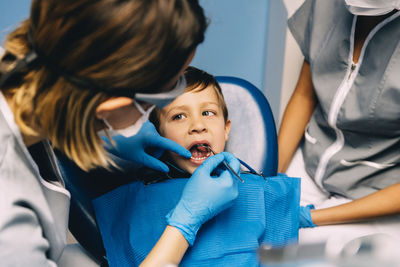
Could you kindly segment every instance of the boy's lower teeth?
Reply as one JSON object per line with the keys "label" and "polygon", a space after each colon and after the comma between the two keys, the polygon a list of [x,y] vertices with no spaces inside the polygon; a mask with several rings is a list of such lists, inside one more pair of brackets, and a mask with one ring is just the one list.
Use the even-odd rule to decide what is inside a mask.
{"label": "boy's lower teeth", "polygon": [[207,153],[206,155],[202,157],[198,157],[192,156],[191,159],[196,160],[203,160],[209,157],[210,155],[210,153]]}
{"label": "boy's lower teeth", "polygon": [[191,158],[191,159],[198,160],[202,160],[207,158],[207,156],[205,157],[198,158],[192,157]]}

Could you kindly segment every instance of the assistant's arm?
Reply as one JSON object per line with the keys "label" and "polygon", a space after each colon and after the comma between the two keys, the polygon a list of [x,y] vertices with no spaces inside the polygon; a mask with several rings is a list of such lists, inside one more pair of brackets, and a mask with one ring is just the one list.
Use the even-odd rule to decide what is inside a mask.
{"label": "assistant's arm", "polygon": [[400,183],[397,183],[366,196],[348,203],[328,208],[311,211],[311,217],[314,224],[319,225],[337,224],[360,221],[368,219],[396,214],[400,214]]}
{"label": "assistant's arm", "polygon": [[304,133],[306,125],[308,123],[316,105],[316,98],[312,82],[311,75],[310,66],[308,62],[304,61],[297,85],[291,98],[289,101],[284,113],[280,128],[278,137],[279,161],[278,171],[282,173],[286,171]]}

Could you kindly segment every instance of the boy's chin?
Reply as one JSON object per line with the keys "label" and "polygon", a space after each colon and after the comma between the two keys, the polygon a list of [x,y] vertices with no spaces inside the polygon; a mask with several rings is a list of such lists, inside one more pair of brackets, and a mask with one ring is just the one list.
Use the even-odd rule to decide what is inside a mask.
{"label": "boy's chin", "polygon": [[190,174],[194,174],[193,173],[197,168],[198,167],[190,166],[189,166],[185,164],[179,164],[178,162],[177,166],[178,164],[178,167]]}
{"label": "boy's chin", "polygon": [[184,171],[190,174],[194,174],[192,173],[201,165],[199,164],[194,164],[187,159],[177,156],[172,156],[171,158],[173,163],[178,167]]}
{"label": "boy's chin", "polygon": [[199,166],[194,166],[188,162],[184,160],[183,161],[177,160],[179,161],[175,161],[175,163],[177,166],[178,167],[184,171],[191,174],[189,175],[192,175],[197,168]]}

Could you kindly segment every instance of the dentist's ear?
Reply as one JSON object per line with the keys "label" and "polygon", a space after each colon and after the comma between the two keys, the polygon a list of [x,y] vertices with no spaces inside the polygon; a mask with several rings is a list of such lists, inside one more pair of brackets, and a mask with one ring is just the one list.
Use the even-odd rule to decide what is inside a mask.
{"label": "dentist's ear", "polygon": [[109,113],[114,111],[123,107],[132,106],[133,104],[133,100],[132,98],[124,97],[112,97],[99,104],[96,109],[96,117],[99,119],[104,119]]}
{"label": "dentist's ear", "polygon": [[225,142],[229,139],[229,135],[231,128],[231,122],[228,118],[227,121],[225,123]]}
{"label": "dentist's ear", "polygon": [[96,117],[100,120],[105,120],[111,125],[113,129],[120,129],[125,128],[133,124],[140,118],[142,114],[138,110],[133,104],[133,99],[126,97],[112,97],[99,104],[96,109]]}

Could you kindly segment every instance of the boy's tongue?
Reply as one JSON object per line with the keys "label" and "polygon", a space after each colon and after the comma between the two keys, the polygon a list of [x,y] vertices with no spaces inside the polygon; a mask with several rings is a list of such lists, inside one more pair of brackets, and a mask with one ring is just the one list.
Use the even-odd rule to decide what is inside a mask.
{"label": "boy's tongue", "polygon": [[201,146],[197,146],[195,145],[190,149],[191,155],[192,153],[192,158],[203,158],[208,156],[209,152],[206,147]]}

